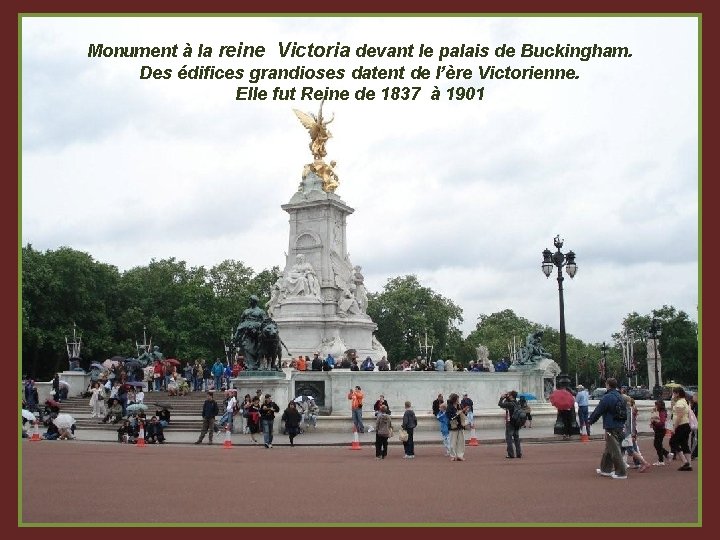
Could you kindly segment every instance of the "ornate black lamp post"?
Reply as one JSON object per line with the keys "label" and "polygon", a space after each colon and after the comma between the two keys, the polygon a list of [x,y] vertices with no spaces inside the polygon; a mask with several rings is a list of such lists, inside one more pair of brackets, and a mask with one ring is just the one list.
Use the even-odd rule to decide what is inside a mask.
{"label": "ornate black lamp post", "polygon": [[662,387],[660,386],[660,382],[658,364],[657,344],[657,340],[661,334],[660,322],[655,318],[653,318],[647,335],[653,339],[654,359],[655,363],[654,367],[655,375],[655,383],[653,389],[653,396],[656,401],[662,398]]}
{"label": "ornate black lamp post", "polygon": [[557,267],[557,277],[559,292],[560,324],[560,366],[561,372],[558,376],[557,381],[557,387],[569,386],[570,382],[568,363],[564,311],[563,289],[562,284],[564,280],[562,273],[562,268],[565,267],[567,273],[572,279],[577,271],[577,265],[575,261],[575,254],[572,250],[564,254],[560,251],[564,241],[557,235],[554,239],[554,244],[557,249],[554,254],[548,249],[543,250],[543,255],[542,272],[549,278],[553,270],[553,266]]}

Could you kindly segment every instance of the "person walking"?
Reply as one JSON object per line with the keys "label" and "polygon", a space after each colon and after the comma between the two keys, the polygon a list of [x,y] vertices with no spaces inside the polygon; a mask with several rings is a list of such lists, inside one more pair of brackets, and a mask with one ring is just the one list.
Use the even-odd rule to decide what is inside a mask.
{"label": "person walking", "polygon": [[520,426],[515,425],[513,418],[513,414],[520,405],[517,400],[517,391],[513,390],[501,395],[497,405],[505,410],[505,426],[506,458],[510,459],[517,458],[522,458],[521,441],[520,443],[519,432]]}
{"label": "person walking", "polygon": [[445,455],[448,457],[450,456],[450,442],[449,421],[446,414],[447,406],[444,402],[439,405],[439,412],[435,415],[439,422],[441,435],[442,439],[443,445],[446,451]]}
{"label": "person walking", "polygon": [[645,472],[650,468],[650,464],[645,460],[640,451],[637,442],[637,428],[636,424],[637,414],[637,408],[634,399],[626,395],[622,395],[626,402],[627,416],[624,429],[625,437],[620,445],[623,450],[633,461],[632,465],[627,464],[628,467],[638,469],[641,473]]}
{"label": "person walking", "polygon": [[203,404],[202,413],[202,429],[199,438],[194,444],[201,444],[207,432],[208,435],[208,444],[213,445],[213,438],[215,423],[215,418],[219,412],[218,405],[214,398],[213,392],[209,391]]}
{"label": "person walking", "polygon": [[387,456],[388,442],[391,433],[392,425],[391,418],[385,406],[381,405],[376,418],[376,423],[375,427],[376,435],[375,441],[376,455],[377,460],[383,459]]}
{"label": "person walking", "polygon": [[464,461],[464,452],[465,446],[463,418],[464,414],[460,404],[459,394],[455,393],[451,393],[447,401],[447,405],[446,412],[449,424],[450,438],[450,456],[451,461]]}
{"label": "person walking", "polygon": [[414,459],[415,456],[414,451],[414,443],[413,436],[414,430],[417,426],[417,419],[415,413],[412,409],[411,401],[405,401],[405,410],[402,422],[402,427],[408,434],[407,440],[403,442],[405,452],[404,459]]}
{"label": "person walking", "polygon": [[653,442],[655,450],[657,454],[658,460],[652,464],[654,466],[665,466],[665,459],[669,457],[670,453],[663,445],[666,430],[667,414],[664,400],[657,400],[650,417],[650,426],[653,430],[654,434],[654,438]]}
{"label": "person walking", "polygon": [[607,378],[606,383],[607,391],[598,404],[588,419],[590,425],[594,424],[598,419],[602,417],[605,434],[605,447],[601,459],[600,468],[595,470],[599,475],[619,479],[627,479],[627,471],[626,464],[621,452],[621,443],[624,438],[624,429],[626,412],[623,416],[618,415],[620,410],[626,411],[625,400],[618,391],[616,378]]}
{"label": "person walking", "polygon": [[578,411],[579,425],[581,432],[584,427],[589,438],[590,434],[590,428],[588,424],[589,408],[589,394],[582,384],[577,384],[577,393],[575,397],[575,401],[578,406]]}
{"label": "person walking", "polygon": [[285,430],[289,437],[290,446],[294,446],[294,439],[299,432],[299,428],[301,420],[301,416],[297,409],[296,403],[294,401],[290,401],[281,418],[281,419],[285,424]]}
{"label": "person walking", "polygon": [[248,432],[252,441],[257,444],[259,442],[255,437],[256,434],[260,432],[260,399],[256,396],[250,400],[250,403],[244,406],[244,412],[246,419]]}
{"label": "person walking", "polygon": [[681,471],[692,471],[691,458],[691,453],[689,445],[689,440],[691,432],[689,421],[689,416],[690,406],[687,400],[685,390],[680,387],[675,387],[672,392],[672,398],[673,434],[670,438],[670,444],[671,452],[681,460],[683,464],[678,470]]}
{"label": "person walking", "polygon": [[351,408],[352,420],[357,432],[360,433],[364,433],[365,429],[362,419],[362,409],[364,394],[362,391],[360,386],[355,386],[355,388],[350,390],[348,395],[348,399],[351,400]]}
{"label": "person walking", "polygon": [[262,428],[265,448],[272,448],[273,434],[273,428],[275,413],[279,412],[279,406],[271,400],[272,396],[267,392],[264,397],[264,400],[260,407],[260,421]]}

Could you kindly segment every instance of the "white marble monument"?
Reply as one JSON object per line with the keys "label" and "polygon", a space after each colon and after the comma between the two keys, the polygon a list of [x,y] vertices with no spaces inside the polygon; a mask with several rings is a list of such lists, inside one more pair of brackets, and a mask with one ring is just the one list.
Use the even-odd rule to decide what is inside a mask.
{"label": "white marble monument", "polygon": [[314,158],[313,162],[305,165],[298,190],[282,208],[289,214],[289,241],[285,267],[282,275],[274,286],[271,298],[266,307],[269,315],[276,321],[283,341],[293,357],[320,352],[324,355],[331,352],[337,360],[350,349],[355,349],[359,360],[369,356],[376,362],[387,352],[372,334],[378,328],[367,314],[367,296],[361,267],[353,265],[349,256],[346,237],[347,219],[354,211],[335,192],[340,180],[334,171],[336,163],[332,160],[328,166],[322,158],[326,155],[324,144],[331,136],[327,128],[328,122],[322,118],[322,104],[318,116],[309,115],[296,110],[296,114],[311,135],[310,148]]}

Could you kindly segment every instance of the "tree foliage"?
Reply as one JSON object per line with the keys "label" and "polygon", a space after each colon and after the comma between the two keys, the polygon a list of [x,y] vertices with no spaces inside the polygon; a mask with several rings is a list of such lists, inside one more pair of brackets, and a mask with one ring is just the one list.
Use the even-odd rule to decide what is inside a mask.
{"label": "tree foliage", "polygon": [[462,309],[448,299],[421,285],[414,274],[389,279],[381,293],[368,294],[368,314],[378,326],[377,336],[388,352],[388,359],[394,364],[424,354],[421,348],[427,335],[427,342],[433,346],[432,357],[435,359],[452,357],[457,360],[458,348],[462,346],[462,336],[457,324],[462,322]]}
{"label": "tree foliage", "polygon": [[639,369],[639,376],[648,381],[647,368],[647,344],[648,332],[653,318],[657,319],[660,324],[661,333],[658,340],[658,348],[661,358],[662,371],[661,378],[665,381],[673,380],[685,384],[698,384],[698,324],[689,318],[688,314],[671,306],[664,305],[660,308],[652,311],[649,315],[641,315],[636,312],[629,313],[622,322],[622,331],[612,336],[618,342],[625,336],[632,336],[635,340],[635,352],[634,356]]}
{"label": "tree foliage", "polygon": [[[71,336],[74,322],[82,335],[84,358],[101,361],[114,355],[135,356],[145,327],[147,334],[166,356],[185,360],[223,358],[224,349],[251,294],[258,295],[262,306],[269,298],[272,286],[281,274],[278,267],[255,272],[240,261],[226,260],[210,268],[190,267],[174,258],[156,260],[120,273],[116,267],[96,261],[88,254],[67,247],[41,252],[28,245],[21,252],[21,296],[22,371],[35,378],[47,378],[67,366],[65,338]],[[464,339],[458,325],[462,320],[462,309],[451,300],[422,285],[414,274],[389,279],[380,293],[370,293],[367,312],[378,326],[377,335],[393,363],[423,355],[426,335],[428,344],[433,346],[432,358],[450,358],[463,365],[476,356],[476,347],[480,344],[487,346],[494,362],[510,354],[508,347],[515,337],[516,347],[522,347],[529,332],[544,330],[543,346],[557,362],[560,357],[559,332],[516,315],[511,309],[480,315],[475,329]],[[622,320],[621,330],[608,341],[607,375],[625,381],[627,374],[623,366],[620,342],[624,336],[633,335],[640,382],[647,383],[647,370],[645,337],[653,316],[661,322],[662,332],[659,341],[664,379],[694,385],[698,379],[698,327],[685,312],[663,305],[646,316],[633,311]],[[568,333],[567,346],[570,376],[577,374],[578,382],[601,384],[598,372],[601,343],[586,344]]]}
{"label": "tree foliage", "polygon": [[203,267],[188,268],[185,262],[174,259],[153,260],[146,266],[139,266],[121,273],[115,267],[95,261],[90,255],[66,247],[41,253],[29,245],[22,248],[22,370],[30,376],[46,378],[68,366],[64,339],[72,334],[72,324],[76,324],[82,337],[82,357],[100,361],[115,355],[137,356],[136,343],[142,343],[144,327],[153,344],[159,345],[165,356],[188,360],[224,357],[224,346],[247,304],[249,295],[256,294],[264,303],[269,297],[270,288],[279,275],[277,267],[257,273],[238,261],[224,261],[208,270]]}

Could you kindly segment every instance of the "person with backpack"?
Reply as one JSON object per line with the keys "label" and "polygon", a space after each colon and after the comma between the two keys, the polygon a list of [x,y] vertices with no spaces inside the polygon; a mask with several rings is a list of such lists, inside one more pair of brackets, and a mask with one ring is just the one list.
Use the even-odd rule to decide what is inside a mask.
{"label": "person with backpack", "polygon": [[513,390],[502,395],[499,400],[498,406],[506,410],[506,423],[505,436],[507,453],[506,458],[510,459],[517,458],[522,458],[522,454],[521,443],[519,435],[519,430],[526,423],[527,415],[520,403],[517,400],[517,391]]}
{"label": "person with backpack", "polygon": [[597,474],[615,479],[627,479],[627,470],[626,463],[621,450],[621,444],[624,438],[625,425],[627,417],[627,412],[625,400],[617,389],[617,380],[609,377],[606,381],[607,391],[598,404],[588,419],[588,424],[592,425],[602,417],[605,434],[605,446],[601,459],[600,468],[596,469]]}

